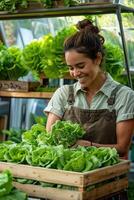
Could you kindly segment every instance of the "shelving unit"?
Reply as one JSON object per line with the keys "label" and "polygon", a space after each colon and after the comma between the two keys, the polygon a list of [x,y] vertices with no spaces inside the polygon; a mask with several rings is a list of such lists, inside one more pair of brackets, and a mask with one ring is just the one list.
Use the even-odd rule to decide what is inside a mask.
{"label": "shelving unit", "polygon": [[[4,12],[0,12],[0,20],[4,20],[15,19],[13,20],[19,19],[38,18],[56,17],[69,16],[77,16],[89,14],[90,15],[109,14],[116,14],[117,16],[118,21],[120,30],[120,34],[122,42],[123,50],[124,54],[126,71],[128,79],[129,86],[132,88],[132,84],[131,75],[130,73],[128,59],[125,40],[124,31],[122,23],[122,13],[133,13],[134,15],[134,8],[130,8],[120,4],[106,3],[104,4],[89,4],[85,5],[85,4],[73,7],[65,8],[61,8],[43,9],[25,10],[13,13]],[[8,97],[9,99],[14,98],[34,98],[45,99],[43,98],[50,99],[54,93],[50,92],[16,92],[4,91],[0,91],[0,97]]]}
{"label": "shelving unit", "polygon": [[43,98],[50,99],[52,97],[53,93],[51,92],[16,92],[4,91],[0,91],[0,97],[7,97],[22,98],[38,98],[42,99]]}
{"label": "shelving unit", "polygon": [[113,3],[102,3],[94,4],[91,3],[87,4],[82,4],[78,6],[72,7],[57,8],[45,9],[23,10],[23,13],[22,11],[13,13],[8,13],[5,11],[0,12],[0,20],[18,19],[35,18],[53,17],[68,16],[75,16],[89,14],[112,14],[117,12],[117,10],[120,10],[120,12],[125,13],[134,13],[134,9],[132,8],[130,8],[121,4]]}

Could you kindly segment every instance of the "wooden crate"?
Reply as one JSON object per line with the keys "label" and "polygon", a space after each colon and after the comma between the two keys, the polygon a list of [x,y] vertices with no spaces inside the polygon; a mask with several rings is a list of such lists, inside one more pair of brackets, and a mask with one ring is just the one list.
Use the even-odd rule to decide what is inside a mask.
{"label": "wooden crate", "polygon": [[13,91],[17,92],[16,91],[20,92],[24,92],[33,91],[40,85],[40,82],[34,82],[18,81],[12,81],[4,80],[0,80],[0,91]]}
{"label": "wooden crate", "polygon": [[[122,190],[128,188],[128,181],[127,174],[129,170],[130,166],[130,162],[126,160],[121,160],[121,162],[115,165],[101,168],[87,172],[83,173],[71,172],[62,170],[48,169],[40,167],[35,167],[27,165],[17,164],[12,163],[0,162],[0,171],[7,169],[12,171],[14,177],[24,178],[41,181],[49,183],[63,184],[69,186],[74,186],[78,188],[78,190],[63,189],[38,186],[40,185],[24,184],[14,182],[14,186],[21,190],[26,192],[29,196],[43,198],[54,200],[94,200]],[[86,187],[95,184],[99,184],[97,183],[102,183],[97,186],[99,187],[94,188],[89,191],[86,191]],[[112,181],[106,181],[110,179]]]}

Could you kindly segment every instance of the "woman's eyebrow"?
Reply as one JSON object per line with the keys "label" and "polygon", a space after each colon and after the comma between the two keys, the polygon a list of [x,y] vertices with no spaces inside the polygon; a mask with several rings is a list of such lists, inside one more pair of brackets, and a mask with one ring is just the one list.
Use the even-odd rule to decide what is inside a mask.
{"label": "woman's eyebrow", "polygon": [[76,65],[66,65],[69,67],[76,66],[76,67],[80,65],[86,63],[84,62],[80,62],[78,63],[74,64]]}

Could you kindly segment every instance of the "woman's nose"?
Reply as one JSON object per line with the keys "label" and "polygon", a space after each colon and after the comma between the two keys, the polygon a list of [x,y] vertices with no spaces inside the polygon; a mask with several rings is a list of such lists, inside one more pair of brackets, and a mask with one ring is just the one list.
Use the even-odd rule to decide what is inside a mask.
{"label": "woman's nose", "polygon": [[74,69],[73,72],[73,76],[76,77],[80,75],[80,70],[78,69]]}

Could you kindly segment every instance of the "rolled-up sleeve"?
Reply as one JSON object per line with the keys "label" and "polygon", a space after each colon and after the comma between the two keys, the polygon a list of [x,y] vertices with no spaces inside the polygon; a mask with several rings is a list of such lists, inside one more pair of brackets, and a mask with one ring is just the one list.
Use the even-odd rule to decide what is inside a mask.
{"label": "rolled-up sleeve", "polygon": [[118,112],[117,113],[117,122],[123,121],[131,119],[134,119],[134,91],[128,89],[128,91],[123,94],[121,99],[120,99]]}
{"label": "rolled-up sleeve", "polygon": [[44,110],[45,113],[48,114],[50,112],[60,117],[62,117],[64,113],[65,109],[65,106],[67,102],[68,92],[68,87],[66,86],[62,86],[62,87],[57,89],[55,93],[53,95],[47,106]]}

